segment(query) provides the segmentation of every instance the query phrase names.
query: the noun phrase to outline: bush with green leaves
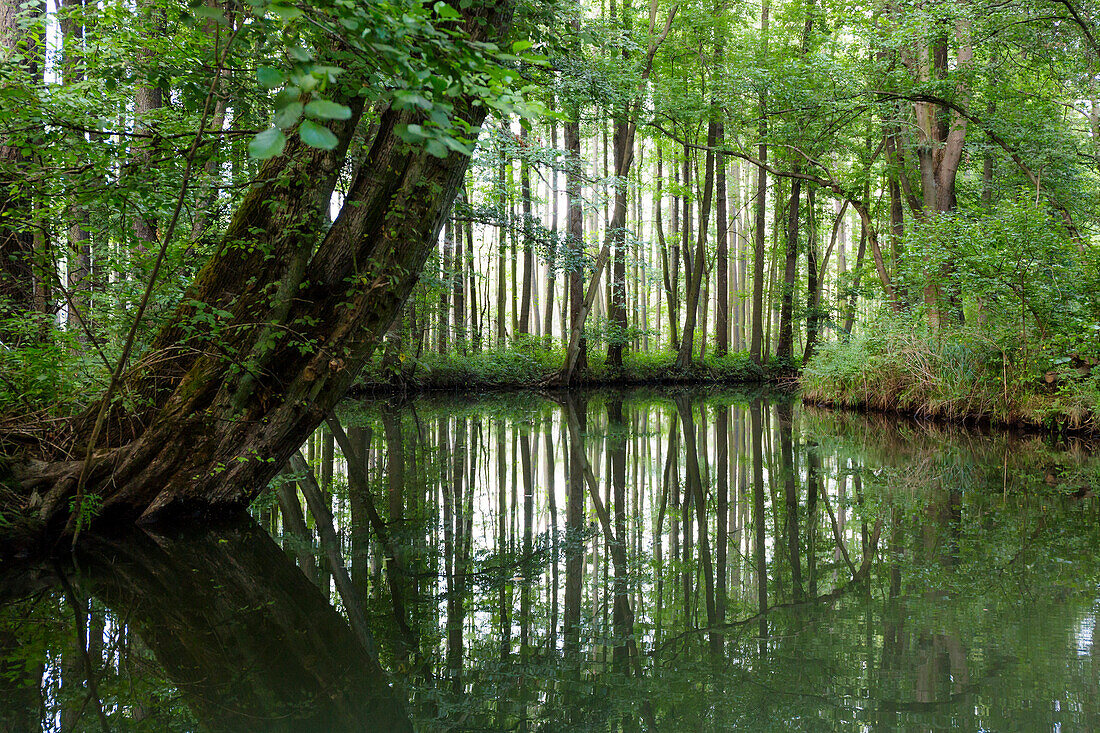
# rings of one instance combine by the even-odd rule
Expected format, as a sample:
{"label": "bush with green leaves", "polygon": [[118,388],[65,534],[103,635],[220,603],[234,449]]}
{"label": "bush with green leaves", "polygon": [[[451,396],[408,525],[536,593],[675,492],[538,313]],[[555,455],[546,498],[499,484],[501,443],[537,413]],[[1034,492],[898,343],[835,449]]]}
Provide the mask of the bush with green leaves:
{"label": "bush with green leaves", "polygon": [[[1095,428],[1100,406],[1096,364],[1100,361],[1100,261],[1094,251],[1068,235],[1045,211],[1028,202],[1005,201],[989,211],[948,213],[910,227],[898,268],[899,292],[908,293],[911,305],[899,314],[881,313],[846,341],[823,344],[801,377],[805,396],[813,401],[959,418],[985,418],[996,422]],[[943,317],[938,327],[931,325],[921,295],[928,286],[938,290]]]}

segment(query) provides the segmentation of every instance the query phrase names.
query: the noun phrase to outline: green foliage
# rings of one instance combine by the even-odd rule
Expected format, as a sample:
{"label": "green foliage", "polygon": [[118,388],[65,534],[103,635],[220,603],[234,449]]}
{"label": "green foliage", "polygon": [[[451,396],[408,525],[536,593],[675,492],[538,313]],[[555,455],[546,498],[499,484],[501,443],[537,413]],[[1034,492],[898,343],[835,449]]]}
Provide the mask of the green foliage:
{"label": "green foliage", "polygon": [[[323,124],[329,120],[347,120],[352,114],[350,106],[325,96],[361,97],[371,104],[386,103],[396,110],[414,110],[421,119],[415,123],[401,123],[396,133],[407,143],[423,147],[439,158],[454,152],[469,155],[479,132],[455,113],[455,102],[469,95],[499,114],[532,114],[539,108],[525,101],[528,91],[518,71],[521,64],[542,64],[542,58],[531,51],[531,41],[517,40],[509,52],[492,43],[472,41],[462,13],[442,0],[433,4],[396,0],[365,4],[334,2],[313,3],[306,10],[276,1],[250,0],[256,11],[255,26],[259,32],[287,39],[281,57],[257,69],[256,78],[261,87],[273,93],[274,125],[252,139],[248,149],[253,158],[268,158],[281,154],[286,135],[296,130],[304,144],[328,150],[335,148],[336,138]],[[326,50],[329,41],[323,37],[310,38],[319,29],[325,34],[343,39],[352,56]]]}
{"label": "green foliage", "polygon": [[823,344],[803,375],[804,393],[813,400],[960,418],[980,417],[1003,423],[1096,428],[1100,407],[1096,366],[1100,359],[1100,263],[1095,252],[1072,239],[1047,212],[1029,200],[1003,200],[988,211],[953,211],[910,226],[904,243],[896,280],[911,302],[919,303],[929,286],[939,291],[940,327],[929,326],[928,306],[914,306],[898,317],[881,314],[846,342]]}
{"label": "green foliage", "polygon": [[1036,367],[1040,362],[1027,359],[1028,349],[1019,349],[1014,342],[1000,343],[992,339],[985,328],[958,327],[938,336],[929,333],[917,316],[891,318],[884,315],[848,341],[823,344],[801,375],[803,397],[812,402],[886,410],[897,410],[952,419],[984,419],[1003,424],[1095,429],[1100,415],[1100,392],[1094,372],[1063,379],[1055,386],[1047,385],[1044,372]]}
{"label": "green foliage", "polygon": [[15,415],[64,409],[73,398],[78,397],[87,384],[86,373],[75,340],[63,332],[48,340],[42,337],[50,328],[47,317],[27,317],[23,314],[0,321],[0,332],[16,336],[12,345],[0,343],[0,416]]}
{"label": "green foliage", "polygon": [[[547,349],[539,338],[524,337],[505,347],[462,353],[463,344],[446,354],[426,353],[417,358],[405,356],[393,372],[384,373],[381,358],[375,360],[360,377],[359,388],[366,390],[387,390],[395,387],[458,391],[474,389],[508,389],[537,387],[552,379],[564,362],[564,351],[559,348]],[[703,365],[683,371],[676,368],[677,353],[669,350],[623,351],[623,370],[613,370],[606,364],[606,350],[593,348],[590,343],[588,371],[583,375],[583,381],[590,384],[707,383],[755,383],[765,380],[769,372],[755,364],[746,352],[731,353],[721,357],[707,355]]]}
{"label": "green foliage", "polygon": [[1100,261],[1091,250],[1082,250],[1045,211],[1029,201],[1008,201],[1000,202],[992,211],[959,211],[914,224],[907,233],[898,276],[899,283],[919,298],[918,288],[932,283],[941,289],[942,299],[963,302],[972,310],[971,318],[983,319],[999,340],[1006,337],[1005,331],[1034,331],[1046,338],[1058,337],[1068,349],[1080,346],[1094,350],[1100,343],[1095,334],[1100,326]]}
{"label": "green foliage", "polygon": [[453,389],[514,387],[538,385],[560,365],[563,355],[560,350],[547,350],[537,339],[529,338],[518,341],[510,347],[471,352],[463,354],[456,350],[445,355],[425,354],[418,360],[406,359],[396,375],[385,375],[380,372],[381,364],[379,360],[361,378],[360,383],[363,388],[388,388],[396,381],[407,386],[419,386],[436,389]]}

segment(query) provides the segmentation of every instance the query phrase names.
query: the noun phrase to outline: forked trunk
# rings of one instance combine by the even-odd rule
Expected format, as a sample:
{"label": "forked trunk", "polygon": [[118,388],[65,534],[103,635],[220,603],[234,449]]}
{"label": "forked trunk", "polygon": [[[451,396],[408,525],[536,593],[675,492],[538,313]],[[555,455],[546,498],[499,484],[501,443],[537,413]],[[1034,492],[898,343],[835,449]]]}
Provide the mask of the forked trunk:
{"label": "forked trunk", "polygon": [[[182,507],[205,511],[244,506],[261,491],[341,398],[408,297],[462,181],[469,158],[456,152],[440,159],[402,142],[396,131],[420,120],[412,111],[382,111],[370,151],[354,174],[341,213],[325,233],[323,212],[363,105],[350,96],[343,100],[355,112],[350,120],[330,126],[341,142],[333,152],[307,147],[292,137],[283,156],[267,162],[228,228],[220,249],[200,272],[179,309],[120,387],[122,394],[88,460],[81,492],[100,513],[150,521]],[[64,526],[79,486],[97,404],[76,425],[66,448],[75,459],[21,465],[15,469],[31,522]],[[473,41],[493,40],[506,30],[512,13],[510,3],[477,6],[466,13],[466,29]],[[474,126],[481,124],[485,108],[459,98],[454,113]],[[196,315],[212,322],[206,333],[196,337]]]}

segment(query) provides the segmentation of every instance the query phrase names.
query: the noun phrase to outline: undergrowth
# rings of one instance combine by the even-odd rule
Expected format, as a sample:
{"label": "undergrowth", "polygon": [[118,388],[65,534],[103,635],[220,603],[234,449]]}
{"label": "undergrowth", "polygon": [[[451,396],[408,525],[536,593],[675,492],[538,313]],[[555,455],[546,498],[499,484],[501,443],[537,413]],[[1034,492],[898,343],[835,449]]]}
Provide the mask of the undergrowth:
{"label": "undergrowth", "polygon": [[[559,348],[547,348],[536,339],[523,339],[503,347],[482,350],[454,351],[445,354],[423,353],[418,359],[407,355],[386,368],[380,355],[361,372],[357,386],[362,390],[418,389],[433,390],[503,389],[541,386],[552,380],[564,363],[564,351]],[[649,384],[703,382],[747,383],[764,381],[770,372],[753,363],[746,352],[737,352],[718,357],[708,353],[701,362],[683,370],[676,366],[676,353],[670,350],[624,351],[622,369],[607,364],[605,348],[590,348],[587,368],[577,375],[580,384]]]}
{"label": "undergrowth", "polygon": [[1100,430],[1100,371],[1092,358],[1077,351],[1063,355],[1052,342],[1027,342],[987,328],[956,326],[934,335],[912,317],[882,317],[848,340],[822,344],[801,375],[802,396],[808,401],[822,404],[912,413],[918,416],[963,420],[986,420],[997,424],[1092,432]]}

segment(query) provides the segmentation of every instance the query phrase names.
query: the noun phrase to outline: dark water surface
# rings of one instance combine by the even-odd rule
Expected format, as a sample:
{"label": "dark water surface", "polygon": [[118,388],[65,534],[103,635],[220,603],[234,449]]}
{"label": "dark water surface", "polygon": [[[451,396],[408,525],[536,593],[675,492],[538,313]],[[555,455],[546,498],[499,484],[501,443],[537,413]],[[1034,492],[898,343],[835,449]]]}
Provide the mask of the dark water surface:
{"label": "dark water surface", "polygon": [[1099,463],[1085,446],[817,410],[783,399],[743,393],[642,391],[558,397],[516,395],[476,400],[347,403],[240,523],[86,539],[73,560],[8,563],[0,577],[0,730],[414,730],[1087,731],[1100,729],[1100,655],[1092,638],[1100,611]]}

